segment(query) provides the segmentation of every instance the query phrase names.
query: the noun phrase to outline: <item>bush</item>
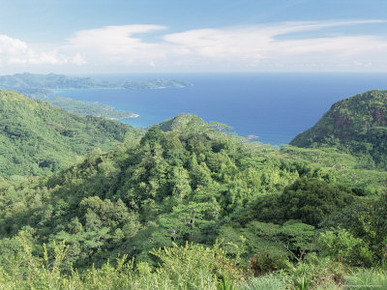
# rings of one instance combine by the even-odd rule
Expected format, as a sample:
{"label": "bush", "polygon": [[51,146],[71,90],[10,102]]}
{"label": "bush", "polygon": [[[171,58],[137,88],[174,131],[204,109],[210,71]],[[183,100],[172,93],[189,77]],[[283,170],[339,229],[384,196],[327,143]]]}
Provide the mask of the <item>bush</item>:
{"label": "bush", "polygon": [[354,266],[372,266],[374,258],[372,253],[366,244],[362,239],[354,237],[350,232],[344,229],[340,229],[336,230],[332,229],[321,233],[318,239],[318,244],[323,255],[328,256],[338,261],[347,263]]}
{"label": "bush", "polygon": [[346,270],[342,263],[335,262],[328,258],[324,258],[320,259],[314,254],[309,254],[305,260],[293,266],[288,269],[286,274],[288,275],[289,283],[292,288],[299,289],[312,289],[320,287],[324,289],[331,287],[341,286],[344,282],[344,275],[346,274]]}
{"label": "bush", "polygon": [[173,247],[167,248],[162,248],[151,251],[151,254],[157,257],[161,262],[161,266],[157,269],[157,273],[170,281],[172,286],[181,289],[206,289],[223,285],[232,285],[238,282],[243,277],[232,261],[226,257],[225,252],[216,244],[211,248],[205,247],[201,245],[186,243],[186,246],[177,246],[175,243]]}
{"label": "bush", "polygon": [[259,276],[281,269],[285,269],[289,263],[285,256],[281,252],[277,251],[269,250],[262,250],[255,254],[250,260],[250,267],[253,272],[254,276]]}

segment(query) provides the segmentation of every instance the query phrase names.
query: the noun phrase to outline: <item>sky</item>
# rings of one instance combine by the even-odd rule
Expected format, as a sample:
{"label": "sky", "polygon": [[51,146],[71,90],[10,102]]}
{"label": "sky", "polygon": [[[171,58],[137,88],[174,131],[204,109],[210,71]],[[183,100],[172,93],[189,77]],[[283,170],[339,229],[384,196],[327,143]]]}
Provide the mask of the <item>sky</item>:
{"label": "sky", "polygon": [[25,72],[42,73],[93,74],[124,73],[231,72],[387,72],[387,0],[153,0],[0,0],[0,75]]}

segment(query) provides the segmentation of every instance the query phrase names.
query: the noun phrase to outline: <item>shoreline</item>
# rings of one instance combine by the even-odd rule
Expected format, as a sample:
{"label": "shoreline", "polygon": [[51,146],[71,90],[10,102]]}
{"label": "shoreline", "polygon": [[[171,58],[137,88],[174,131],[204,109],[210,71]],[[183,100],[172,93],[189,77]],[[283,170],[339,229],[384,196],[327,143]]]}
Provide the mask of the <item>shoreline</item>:
{"label": "shoreline", "polygon": [[134,113],[133,113],[129,116],[114,118],[109,118],[107,119],[113,120],[117,120],[117,121],[129,119],[137,118],[141,115]]}
{"label": "shoreline", "polygon": [[115,118],[117,120],[123,120],[128,119],[137,118],[141,115],[134,113],[133,113],[129,116],[125,117]]}

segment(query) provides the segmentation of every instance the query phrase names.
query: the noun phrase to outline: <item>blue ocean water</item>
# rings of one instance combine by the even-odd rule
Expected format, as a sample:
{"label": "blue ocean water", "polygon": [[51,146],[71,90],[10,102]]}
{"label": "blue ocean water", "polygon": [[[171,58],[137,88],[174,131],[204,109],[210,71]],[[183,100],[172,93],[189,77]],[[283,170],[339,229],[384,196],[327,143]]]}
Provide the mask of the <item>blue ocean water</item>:
{"label": "blue ocean water", "polygon": [[233,74],[185,74],[169,75],[122,75],[96,76],[103,79],[151,80],[157,77],[187,81],[192,82],[195,86],[178,89],[141,90],[97,89],[56,90],[54,94],[80,100],[103,103],[113,106],[117,109],[136,113],[141,116],[123,121],[135,127],[147,127],[173,117],[182,113],[194,113],[206,121],[217,121],[231,126],[238,135],[243,136],[254,135],[258,136],[258,141],[274,145],[287,144],[298,134],[314,125],[330,107],[336,101],[370,90],[378,89],[383,90],[387,89],[387,74],[366,74],[344,73],[331,74],[315,73],[310,74],[302,73],[267,73]]}

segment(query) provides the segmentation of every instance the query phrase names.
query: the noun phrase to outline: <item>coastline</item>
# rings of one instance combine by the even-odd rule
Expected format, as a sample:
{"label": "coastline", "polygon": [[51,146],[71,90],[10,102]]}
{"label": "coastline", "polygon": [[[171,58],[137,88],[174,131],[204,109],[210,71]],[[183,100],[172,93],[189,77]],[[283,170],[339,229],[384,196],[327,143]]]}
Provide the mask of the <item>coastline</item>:
{"label": "coastline", "polygon": [[130,116],[117,118],[111,118],[109,119],[116,120],[123,120],[135,118],[137,118],[141,115],[134,113],[133,112]]}

